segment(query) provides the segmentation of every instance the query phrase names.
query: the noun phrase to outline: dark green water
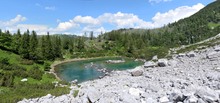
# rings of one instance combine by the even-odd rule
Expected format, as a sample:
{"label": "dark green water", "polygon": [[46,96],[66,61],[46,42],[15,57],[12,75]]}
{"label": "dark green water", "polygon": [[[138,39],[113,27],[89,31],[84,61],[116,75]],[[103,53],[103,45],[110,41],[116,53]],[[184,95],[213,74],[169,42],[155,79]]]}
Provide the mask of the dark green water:
{"label": "dark green water", "polygon": [[[55,70],[56,70],[57,75],[62,79],[69,82],[70,81],[77,79],[79,83],[82,82],[99,78],[99,76],[104,76],[104,73],[99,71],[98,70],[98,69],[103,68],[105,68],[110,71],[115,70],[121,70],[132,69],[144,63],[135,61],[132,59],[117,57],[112,57],[110,58],[103,58],[87,60],[78,61],[61,64],[57,66]],[[112,64],[106,63],[107,60],[120,60],[123,59],[127,62],[122,63]]]}

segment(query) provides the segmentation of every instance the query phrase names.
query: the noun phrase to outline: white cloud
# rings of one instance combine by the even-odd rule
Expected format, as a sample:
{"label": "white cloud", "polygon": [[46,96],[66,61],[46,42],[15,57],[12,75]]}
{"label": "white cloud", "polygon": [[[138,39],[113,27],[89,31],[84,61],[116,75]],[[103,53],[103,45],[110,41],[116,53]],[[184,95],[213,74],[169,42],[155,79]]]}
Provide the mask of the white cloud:
{"label": "white cloud", "polygon": [[83,16],[85,17],[80,16],[76,16],[73,20],[74,22],[79,23],[85,24],[98,25],[99,24],[99,20],[96,19],[90,16]]}
{"label": "white cloud", "polygon": [[150,3],[157,3],[164,2],[173,1],[171,0],[149,0]]}
{"label": "white cloud", "polygon": [[26,17],[20,16],[22,15],[17,15],[16,17],[8,21],[3,22],[5,21],[0,21],[1,25],[4,26],[11,26],[18,23],[26,20]]}
{"label": "white cloud", "polygon": [[156,14],[152,19],[153,21],[154,27],[160,27],[169,23],[172,23],[179,20],[190,16],[197,12],[204,7],[204,5],[200,3],[197,4],[191,7],[187,6],[185,6],[179,7],[173,10],[169,10],[168,12],[162,13],[159,12],[157,13]]}
{"label": "white cloud", "polygon": [[72,28],[78,27],[81,26],[73,21],[74,20],[70,20],[67,22],[60,22],[57,27],[57,28],[53,30],[55,31],[64,31],[68,30]]}
{"label": "white cloud", "polygon": [[47,6],[43,9],[48,10],[52,10],[52,11],[56,10],[56,7],[54,6]]}

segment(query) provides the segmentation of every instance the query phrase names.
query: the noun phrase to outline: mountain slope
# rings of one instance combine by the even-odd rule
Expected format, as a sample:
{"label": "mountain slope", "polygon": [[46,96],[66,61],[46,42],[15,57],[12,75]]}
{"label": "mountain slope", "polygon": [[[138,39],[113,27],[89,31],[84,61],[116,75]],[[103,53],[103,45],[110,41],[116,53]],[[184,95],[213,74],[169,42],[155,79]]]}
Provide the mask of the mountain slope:
{"label": "mountain slope", "polygon": [[[127,55],[131,55],[134,57],[144,58],[148,59],[154,55],[158,55],[161,57],[165,56],[165,51],[166,51],[170,48],[177,47],[181,45],[186,45],[195,43],[216,35],[220,32],[220,1],[218,0],[208,5],[201,10],[195,14],[187,18],[180,20],[179,21],[160,28],[148,30],[149,29],[126,29],[114,30],[103,35],[103,38],[109,41],[113,41],[115,43],[112,48],[122,48],[120,52],[117,53],[123,52],[121,53]],[[156,52],[158,53],[151,53],[152,51]],[[162,54],[160,53],[163,52]]]}

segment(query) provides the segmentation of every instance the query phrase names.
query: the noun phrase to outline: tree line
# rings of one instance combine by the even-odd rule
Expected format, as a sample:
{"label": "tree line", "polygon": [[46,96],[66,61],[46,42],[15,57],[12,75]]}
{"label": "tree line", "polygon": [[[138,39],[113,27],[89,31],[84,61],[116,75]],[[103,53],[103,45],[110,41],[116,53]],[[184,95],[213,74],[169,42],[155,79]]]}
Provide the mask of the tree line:
{"label": "tree line", "polygon": [[49,32],[45,35],[36,35],[38,34],[34,31],[31,31],[31,32],[28,30],[22,34],[18,28],[17,33],[12,34],[7,30],[6,32],[2,32],[0,29],[0,40],[1,44],[0,45],[0,49],[1,49],[14,52],[14,53],[19,54],[22,58],[32,60],[53,60],[57,58],[62,58],[65,53],[70,52],[76,51],[82,51],[84,48],[84,37],[79,37],[60,35],[50,35]]}

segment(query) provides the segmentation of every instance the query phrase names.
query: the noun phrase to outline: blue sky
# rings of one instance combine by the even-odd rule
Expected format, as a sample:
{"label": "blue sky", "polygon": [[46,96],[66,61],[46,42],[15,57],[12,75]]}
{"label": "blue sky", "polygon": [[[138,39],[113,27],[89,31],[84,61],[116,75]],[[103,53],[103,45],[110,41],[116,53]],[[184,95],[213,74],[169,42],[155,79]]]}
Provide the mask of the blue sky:
{"label": "blue sky", "polygon": [[52,33],[66,33],[77,34],[79,35],[88,32],[93,31],[97,33],[108,31],[115,29],[124,28],[155,28],[160,27],[170,22],[178,21],[179,19],[187,17],[193,14],[215,0],[18,0],[2,0],[1,3],[0,10],[1,14],[0,19],[0,28],[3,30],[8,29],[12,32],[15,32],[18,28],[24,31],[27,29],[34,30],[38,32],[38,34],[43,34],[48,31]]}

